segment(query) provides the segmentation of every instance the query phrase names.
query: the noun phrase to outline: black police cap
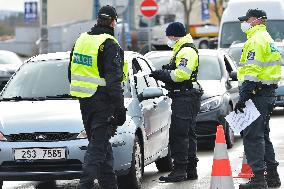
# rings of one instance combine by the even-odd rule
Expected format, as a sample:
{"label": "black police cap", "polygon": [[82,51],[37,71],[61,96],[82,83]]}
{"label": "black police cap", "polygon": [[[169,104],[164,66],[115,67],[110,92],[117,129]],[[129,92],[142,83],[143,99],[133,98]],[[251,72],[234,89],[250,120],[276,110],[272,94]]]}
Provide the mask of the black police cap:
{"label": "black police cap", "polygon": [[113,19],[117,20],[117,16],[118,18],[115,8],[109,5],[107,5],[102,7],[101,7],[98,13],[98,18],[105,19]]}
{"label": "black police cap", "polygon": [[263,19],[267,19],[267,16],[265,11],[264,10],[256,9],[249,9],[246,14],[247,15],[239,17],[237,18],[241,21],[247,21],[249,18],[254,17]]}

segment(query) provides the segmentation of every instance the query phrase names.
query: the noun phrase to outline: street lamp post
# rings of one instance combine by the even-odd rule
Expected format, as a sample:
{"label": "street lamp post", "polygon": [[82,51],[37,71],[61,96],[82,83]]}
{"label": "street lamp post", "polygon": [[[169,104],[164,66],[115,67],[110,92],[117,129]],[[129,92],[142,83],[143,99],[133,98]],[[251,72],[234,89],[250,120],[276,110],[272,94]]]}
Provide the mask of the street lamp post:
{"label": "street lamp post", "polygon": [[48,36],[47,19],[47,0],[41,0],[40,3],[40,8],[41,12],[40,19],[40,35],[39,52],[41,54],[48,53]]}

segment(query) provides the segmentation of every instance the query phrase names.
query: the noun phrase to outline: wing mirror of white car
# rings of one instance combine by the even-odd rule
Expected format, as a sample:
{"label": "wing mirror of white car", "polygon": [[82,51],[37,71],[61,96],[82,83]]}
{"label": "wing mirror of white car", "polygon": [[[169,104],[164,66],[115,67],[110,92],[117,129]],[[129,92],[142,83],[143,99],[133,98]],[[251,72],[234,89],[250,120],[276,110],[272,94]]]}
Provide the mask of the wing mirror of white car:
{"label": "wing mirror of white car", "polygon": [[233,81],[238,81],[237,76],[237,72],[233,71],[228,75],[230,76],[230,80]]}
{"label": "wing mirror of white car", "polygon": [[162,89],[157,87],[147,87],[145,88],[144,88],[142,93],[138,94],[138,98],[141,102],[143,100],[152,99],[158,97],[165,95],[164,94]]}

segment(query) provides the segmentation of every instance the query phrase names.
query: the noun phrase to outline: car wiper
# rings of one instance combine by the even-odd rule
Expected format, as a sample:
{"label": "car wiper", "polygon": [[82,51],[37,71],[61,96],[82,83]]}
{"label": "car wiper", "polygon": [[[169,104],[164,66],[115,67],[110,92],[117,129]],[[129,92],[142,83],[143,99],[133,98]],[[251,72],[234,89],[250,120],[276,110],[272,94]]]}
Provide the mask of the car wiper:
{"label": "car wiper", "polygon": [[47,96],[44,98],[49,99],[77,99],[69,94],[63,94],[61,95]]}
{"label": "car wiper", "polygon": [[34,101],[43,100],[41,98],[33,97],[28,97],[14,96],[16,97],[4,98],[0,99],[0,101],[27,101],[25,100],[30,101]]}

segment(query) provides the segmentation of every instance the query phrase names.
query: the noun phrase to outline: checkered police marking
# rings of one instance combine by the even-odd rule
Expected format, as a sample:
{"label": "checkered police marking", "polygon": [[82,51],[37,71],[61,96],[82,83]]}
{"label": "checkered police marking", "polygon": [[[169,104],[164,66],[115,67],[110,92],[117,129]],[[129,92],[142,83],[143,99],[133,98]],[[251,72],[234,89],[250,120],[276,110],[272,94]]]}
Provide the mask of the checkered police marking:
{"label": "checkered police marking", "polygon": [[247,60],[254,60],[255,54],[255,52],[250,51],[249,53],[248,51]]}
{"label": "checkered police marking", "polygon": [[83,65],[88,66],[92,67],[90,66],[92,66],[92,61],[93,63],[92,57],[87,55],[76,53],[74,53],[74,63]]}
{"label": "checkered police marking", "polygon": [[179,64],[179,66],[181,66],[186,67],[187,65],[188,59],[182,58]]}

